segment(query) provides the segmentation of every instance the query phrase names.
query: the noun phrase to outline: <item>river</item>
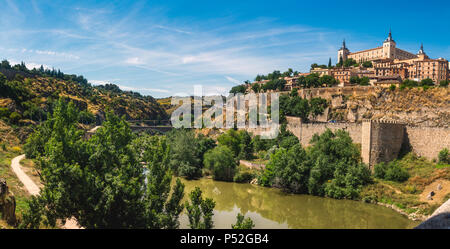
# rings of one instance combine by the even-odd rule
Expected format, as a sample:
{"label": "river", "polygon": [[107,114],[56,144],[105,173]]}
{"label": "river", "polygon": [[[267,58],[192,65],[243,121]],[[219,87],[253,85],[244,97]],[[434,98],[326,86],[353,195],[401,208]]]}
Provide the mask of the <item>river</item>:
{"label": "river", "polygon": [[[364,229],[368,228],[375,229],[384,229],[413,228],[420,223],[413,221],[389,208],[378,205],[349,200],[341,200],[305,195],[286,194],[278,189],[261,187],[256,185],[214,181],[210,179],[203,179],[190,181],[181,179],[185,186],[185,201],[190,192],[197,186],[203,191],[203,197],[213,198],[216,203],[213,220],[215,228],[231,228],[231,224],[236,222],[237,213],[240,212],[251,218],[255,224],[255,228],[309,228]],[[184,213],[180,218],[180,228],[188,228],[188,219]]]}

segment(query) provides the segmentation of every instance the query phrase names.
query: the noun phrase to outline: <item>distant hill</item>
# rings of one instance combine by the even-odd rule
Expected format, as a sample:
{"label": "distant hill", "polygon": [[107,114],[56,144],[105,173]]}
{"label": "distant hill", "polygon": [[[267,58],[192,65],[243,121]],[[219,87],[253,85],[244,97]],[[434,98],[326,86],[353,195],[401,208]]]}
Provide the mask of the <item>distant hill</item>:
{"label": "distant hill", "polygon": [[144,96],[138,93],[130,91],[124,91],[114,84],[110,84],[95,86],[91,85],[83,76],[71,75],[65,74],[58,70],[51,70],[42,68],[30,70],[25,67],[24,63],[12,66],[6,61],[2,61],[0,65],[0,119],[7,123],[18,125],[24,125],[46,119],[47,113],[51,110],[53,102],[60,97],[64,97],[69,101],[73,101],[83,114],[81,123],[100,123],[104,118],[104,114],[107,109],[113,110],[117,114],[121,116],[124,115],[126,119],[136,120],[140,119],[151,120],[161,120],[168,119],[168,115],[162,106],[151,96]]}

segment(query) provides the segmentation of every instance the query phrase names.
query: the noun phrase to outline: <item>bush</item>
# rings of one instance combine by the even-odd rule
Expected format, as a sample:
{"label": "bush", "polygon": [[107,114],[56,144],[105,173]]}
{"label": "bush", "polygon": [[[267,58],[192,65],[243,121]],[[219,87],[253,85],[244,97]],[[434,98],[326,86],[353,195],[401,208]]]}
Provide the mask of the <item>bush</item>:
{"label": "bush", "polygon": [[395,91],[396,87],[396,85],[392,84],[391,84],[389,88],[391,92],[392,91]]}
{"label": "bush", "polygon": [[422,86],[434,86],[434,83],[432,79],[428,78],[424,79],[420,82],[421,87]]}
{"label": "bush", "polygon": [[5,143],[2,143],[1,147],[3,151],[7,151],[7,148]]}
{"label": "bush", "polygon": [[374,176],[377,178],[391,181],[402,182],[406,181],[409,177],[409,174],[406,169],[402,168],[398,163],[397,161],[392,161],[387,164],[383,162],[376,165],[375,164],[374,172]]}
{"label": "bush", "polygon": [[445,148],[439,152],[438,157],[439,163],[450,164],[450,157],[449,150],[446,148]]}
{"label": "bush", "polygon": [[22,117],[21,114],[20,114],[16,112],[12,112],[9,117],[9,118],[11,122],[12,123],[17,124]]}
{"label": "bush", "polygon": [[233,153],[228,147],[224,146],[219,146],[207,152],[204,156],[204,163],[205,167],[211,170],[213,175],[213,179],[216,180],[228,181],[232,181],[234,176],[237,165],[233,157]]}
{"label": "bush", "polygon": [[449,81],[448,80],[447,80],[440,81],[440,85],[439,83],[440,87],[448,87],[449,83]]}
{"label": "bush", "polygon": [[234,176],[233,181],[239,183],[248,183],[252,181],[255,176],[251,172],[247,171],[243,171],[245,172],[239,172]]}

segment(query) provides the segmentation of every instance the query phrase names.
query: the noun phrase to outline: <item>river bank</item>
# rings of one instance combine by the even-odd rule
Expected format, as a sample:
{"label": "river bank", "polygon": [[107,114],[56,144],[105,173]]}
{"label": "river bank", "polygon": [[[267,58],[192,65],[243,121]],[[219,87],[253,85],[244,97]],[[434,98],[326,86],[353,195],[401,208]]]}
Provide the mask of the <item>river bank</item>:
{"label": "river bank", "polygon": [[[198,180],[181,180],[185,185],[185,193],[188,193],[197,186],[201,188],[206,197],[213,198],[216,203],[214,214],[215,228],[229,228],[236,218],[237,213],[242,213],[251,218],[255,223],[257,228],[284,228],[315,229],[319,228],[326,229],[334,228],[339,229],[387,229],[410,228],[417,226],[419,222],[411,220],[390,208],[379,205],[350,200],[340,200],[309,195],[287,194],[276,188],[268,188],[246,183],[238,183],[214,181],[205,177]],[[180,219],[181,228],[187,225],[187,218],[183,215]]]}

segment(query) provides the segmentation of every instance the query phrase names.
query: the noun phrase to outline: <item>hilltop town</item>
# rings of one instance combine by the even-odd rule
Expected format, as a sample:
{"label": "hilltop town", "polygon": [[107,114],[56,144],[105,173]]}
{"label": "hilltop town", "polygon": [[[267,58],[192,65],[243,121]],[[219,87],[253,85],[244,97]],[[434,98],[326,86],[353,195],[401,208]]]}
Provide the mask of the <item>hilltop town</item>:
{"label": "hilltop town", "polygon": [[[330,59],[328,65],[319,65],[315,63],[311,65],[310,72],[305,73],[295,72],[291,69],[283,73],[276,71],[266,76],[262,75],[258,75],[253,83],[246,82],[245,87],[245,92],[258,92],[262,90],[272,90],[289,91],[303,87],[326,87],[335,86],[342,87],[360,85],[365,85],[385,87],[400,87],[402,83],[406,86],[412,85],[413,86],[424,85],[428,86],[439,85],[448,85],[450,78],[449,61],[443,58],[432,59],[426,53],[422,44],[417,53],[412,53],[399,48],[394,40],[390,31],[387,38],[383,41],[382,46],[351,53],[344,40],[341,47],[337,53],[338,62],[333,66]],[[285,82],[271,83],[274,79],[280,80]],[[244,88],[241,87],[235,91],[243,90]]]}

